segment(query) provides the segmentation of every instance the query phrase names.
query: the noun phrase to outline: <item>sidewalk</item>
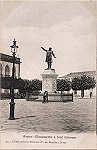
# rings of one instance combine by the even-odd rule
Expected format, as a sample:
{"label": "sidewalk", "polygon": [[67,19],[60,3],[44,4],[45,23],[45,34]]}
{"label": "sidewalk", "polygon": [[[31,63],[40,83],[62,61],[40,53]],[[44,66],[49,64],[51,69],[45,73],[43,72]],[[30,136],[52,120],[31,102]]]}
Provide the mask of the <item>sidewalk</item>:
{"label": "sidewalk", "polygon": [[22,132],[20,131],[25,131],[40,132],[38,131],[47,132],[75,132],[73,131],[82,132],[93,131],[95,130],[96,122],[96,99],[92,98],[94,99],[83,99],[85,100],[74,99],[74,102],[65,103],[59,102],[61,103],[51,102],[44,104],[41,102],[37,102],[22,100],[15,100],[15,120],[8,120],[9,116],[9,104],[10,100],[1,100],[0,103],[1,116],[0,117],[0,132],[13,131],[17,131]]}

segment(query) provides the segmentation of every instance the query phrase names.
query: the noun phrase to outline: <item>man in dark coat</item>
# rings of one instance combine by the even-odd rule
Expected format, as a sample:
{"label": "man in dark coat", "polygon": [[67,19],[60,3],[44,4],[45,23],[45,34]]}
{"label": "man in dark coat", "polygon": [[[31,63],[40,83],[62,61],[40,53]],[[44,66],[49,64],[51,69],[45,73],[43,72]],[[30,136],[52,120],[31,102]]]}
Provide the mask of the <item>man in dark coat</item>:
{"label": "man in dark coat", "polygon": [[46,90],[43,95],[43,99],[42,103],[46,103],[47,102],[48,104],[48,92]]}
{"label": "man in dark coat", "polygon": [[44,61],[46,61],[48,65],[48,69],[51,69],[52,61],[53,63],[52,58],[52,54],[54,58],[56,58],[53,52],[51,47],[49,47],[49,50],[47,50],[42,47],[41,47],[45,52],[46,50],[46,60]]}

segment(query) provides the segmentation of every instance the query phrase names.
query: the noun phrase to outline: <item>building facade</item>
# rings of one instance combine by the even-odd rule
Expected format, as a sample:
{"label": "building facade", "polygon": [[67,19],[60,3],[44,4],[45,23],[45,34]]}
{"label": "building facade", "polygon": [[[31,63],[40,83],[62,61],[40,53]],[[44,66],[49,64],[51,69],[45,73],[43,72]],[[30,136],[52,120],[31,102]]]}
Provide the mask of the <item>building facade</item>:
{"label": "building facade", "polygon": [[[13,61],[13,57],[2,53],[0,53],[0,75],[1,79],[3,77],[11,77],[12,75]],[[16,56],[15,61],[15,75],[14,73],[15,77],[16,78],[18,78],[16,79],[20,78],[20,65],[21,61],[20,63],[20,58],[17,58]],[[10,93],[9,89],[2,89],[2,86],[0,89],[0,93]]]}
{"label": "building facade", "polygon": [[96,71],[85,71],[83,72],[78,72],[70,73],[61,77],[58,78],[61,79],[66,79],[70,81],[73,81],[71,80],[75,77],[80,77],[84,75],[91,77],[94,77],[96,81]]}

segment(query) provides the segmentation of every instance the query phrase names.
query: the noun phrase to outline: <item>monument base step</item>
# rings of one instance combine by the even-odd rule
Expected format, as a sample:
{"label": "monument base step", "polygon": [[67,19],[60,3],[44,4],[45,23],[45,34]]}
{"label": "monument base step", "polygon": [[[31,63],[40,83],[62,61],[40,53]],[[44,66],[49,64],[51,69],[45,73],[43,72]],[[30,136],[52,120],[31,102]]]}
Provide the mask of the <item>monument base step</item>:
{"label": "monument base step", "polygon": [[[58,93],[49,93],[48,96],[48,102],[73,102],[73,94],[62,94],[62,95]],[[27,101],[41,101],[42,103],[43,99],[43,93],[39,94],[41,95],[35,96],[31,96],[31,94],[29,98],[26,98]]]}
{"label": "monument base step", "polygon": [[[73,94],[62,94],[62,95],[58,93],[49,93],[48,96],[48,102],[52,101],[55,102],[62,102],[73,101]],[[43,93],[42,93],[38,96],[38,100],[41,100],[42,102],[43,98]]]}

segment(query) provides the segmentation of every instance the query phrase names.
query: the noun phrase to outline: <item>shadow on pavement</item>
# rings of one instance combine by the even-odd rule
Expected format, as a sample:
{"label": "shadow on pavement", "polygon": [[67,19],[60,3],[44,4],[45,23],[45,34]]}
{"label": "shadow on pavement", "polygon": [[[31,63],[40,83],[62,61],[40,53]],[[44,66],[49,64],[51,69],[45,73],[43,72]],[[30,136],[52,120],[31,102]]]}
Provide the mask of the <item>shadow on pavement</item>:
{"label": "shadow on pavement", "polygon": [[37,116],[24,116],[26,117],[15,118],[16,120],[19,119],[26,118],[35,117]]}

